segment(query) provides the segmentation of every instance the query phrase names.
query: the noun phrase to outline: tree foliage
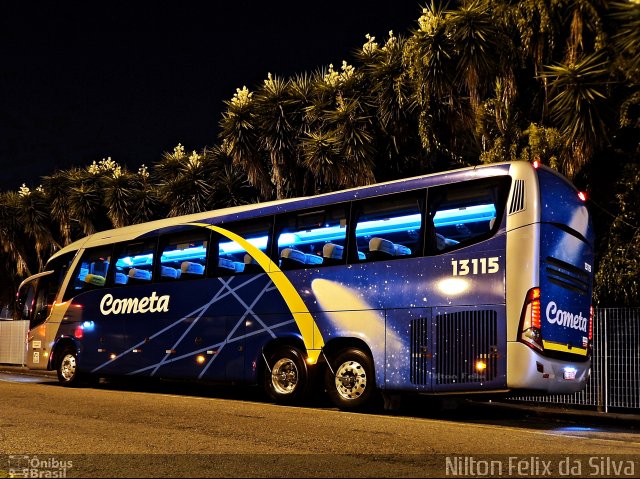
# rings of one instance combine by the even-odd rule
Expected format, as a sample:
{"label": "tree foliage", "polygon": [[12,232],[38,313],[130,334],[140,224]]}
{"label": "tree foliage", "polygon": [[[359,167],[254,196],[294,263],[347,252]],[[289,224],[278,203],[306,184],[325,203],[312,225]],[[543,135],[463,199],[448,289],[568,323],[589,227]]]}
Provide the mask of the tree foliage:
{"label": "tree foliage", "polygon": [[512,160],[543,162],[570,177],[580,188],[590,190],[598,234],[596,296],[600,304],[639,304],[638,277],[638,201],[640,150],[640,1],[562,0],[465,0],[447,3],[434,0],[423,8],[414,28],[402,36],[392,32],[380,43],[372,35],[337,69],[332,65],[286,78],[272,73],[255,89],[239,88],[225,103],[215,144],[188,152],[180,145],[134,172],[108,158],[85,167],[56,171],[42,179],[42,186],[0,194],[0,254],[5,264],[0,280],[13,286],[26,275],[37,271],[53,251],[88,233],[160,218],[271,199],[313,194],[463,166]]}

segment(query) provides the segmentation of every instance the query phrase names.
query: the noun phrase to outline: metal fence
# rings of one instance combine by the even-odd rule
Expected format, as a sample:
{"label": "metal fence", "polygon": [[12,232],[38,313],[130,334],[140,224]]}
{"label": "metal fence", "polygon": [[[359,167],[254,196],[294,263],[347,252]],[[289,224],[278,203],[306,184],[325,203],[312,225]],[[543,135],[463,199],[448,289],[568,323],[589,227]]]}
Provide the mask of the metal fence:
{"label": "metal fence", "polygon": [[21,365],[25,364],[26,345],[25,342],[29,325],[29,321],[0,321],[0,364],[6,364]]}
{"label": "metal fence", "polygon": [[592,370],[591,376],[584,390],[571,395],[531,396],[515,398],[524,401],[571,405],[589,406],[607,412],[612,408],[623,408],[640,409],[640,309],[620,308],[602,308],[596,310],[594,318]]}

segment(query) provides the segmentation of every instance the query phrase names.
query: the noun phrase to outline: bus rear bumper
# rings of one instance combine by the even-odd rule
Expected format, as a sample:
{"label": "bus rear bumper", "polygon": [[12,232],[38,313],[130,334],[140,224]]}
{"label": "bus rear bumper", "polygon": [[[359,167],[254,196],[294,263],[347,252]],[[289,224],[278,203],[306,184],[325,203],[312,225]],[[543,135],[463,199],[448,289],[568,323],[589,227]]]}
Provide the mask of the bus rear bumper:
{"label": "bus rear bumper", "polygon": [[591,373],[591,361],[575,362],[562,361],[545,357],[520,342],[507,342],[507,387],[512,390],[522,390],[537,391],[554,394],[570,394],[583,389]]}

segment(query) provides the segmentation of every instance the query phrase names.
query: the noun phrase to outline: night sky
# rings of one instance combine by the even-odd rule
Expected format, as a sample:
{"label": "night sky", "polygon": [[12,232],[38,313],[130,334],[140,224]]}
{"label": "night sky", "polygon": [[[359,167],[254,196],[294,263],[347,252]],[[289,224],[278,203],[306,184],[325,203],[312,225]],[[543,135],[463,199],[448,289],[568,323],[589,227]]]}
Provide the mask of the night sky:
{"label": "night sky", "polygon": [[37,187],[40,177],[71,166],[86,166],[107,156],[135,171],[143,162],[150,166],[180,142],[189,151],[217,143],[218,125],[224,100],[230,99],[238,87],[256,88],[270,72],[284,77],[332,64],[338,69],[344,59],[354,64],[352,52],[364,44],[367,32],[383,43],[390,30],[405,35],[415,26],[422,7],[417,1],[369,2],[360,0],[277,2],[265,2],[174,2],[173,7],[165,4],[90,2],[70,6],[57,2],[22,4],[19,11],[3,2],[0,13],[0,190],[17,190],[22,183]]}

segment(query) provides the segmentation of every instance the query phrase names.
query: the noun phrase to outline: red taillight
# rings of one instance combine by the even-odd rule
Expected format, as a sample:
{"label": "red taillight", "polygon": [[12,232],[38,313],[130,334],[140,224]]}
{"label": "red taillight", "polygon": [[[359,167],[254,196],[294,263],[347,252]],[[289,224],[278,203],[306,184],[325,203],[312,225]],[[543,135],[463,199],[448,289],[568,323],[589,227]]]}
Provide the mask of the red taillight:
{"label": "red taillight", "polygon": [[544,350],[541,334],[541,295],[540,288],[535,288],[529,289],[524,304],[521,318],[520,329],[520,341],[526,344],[533,349],[540,351]]}
{"label": "red taillight", "polygon": [[532,164],[535,169],[538,169],[540,166],[540,161],[538,160],[534,160]]}
{"label": "red taillight", "polygon": [[75,329],[74,333],[74,337],[77,339],[83,339],[84,330],[83,329],[82,325],[78,325]]}
{"label": "red taillight", "polygon": [[590,343],[593,339],[593,327],[594,313],[594,309],[592,305],[590,308],[590,314],[588,330],[588,339]]}
{"label": "red taillight", "polygon": [[582,192],[582,191],[578,192],[578,194],[579,199],[583,202],[586,202],[587,200],[587,196],[586,192]]}

